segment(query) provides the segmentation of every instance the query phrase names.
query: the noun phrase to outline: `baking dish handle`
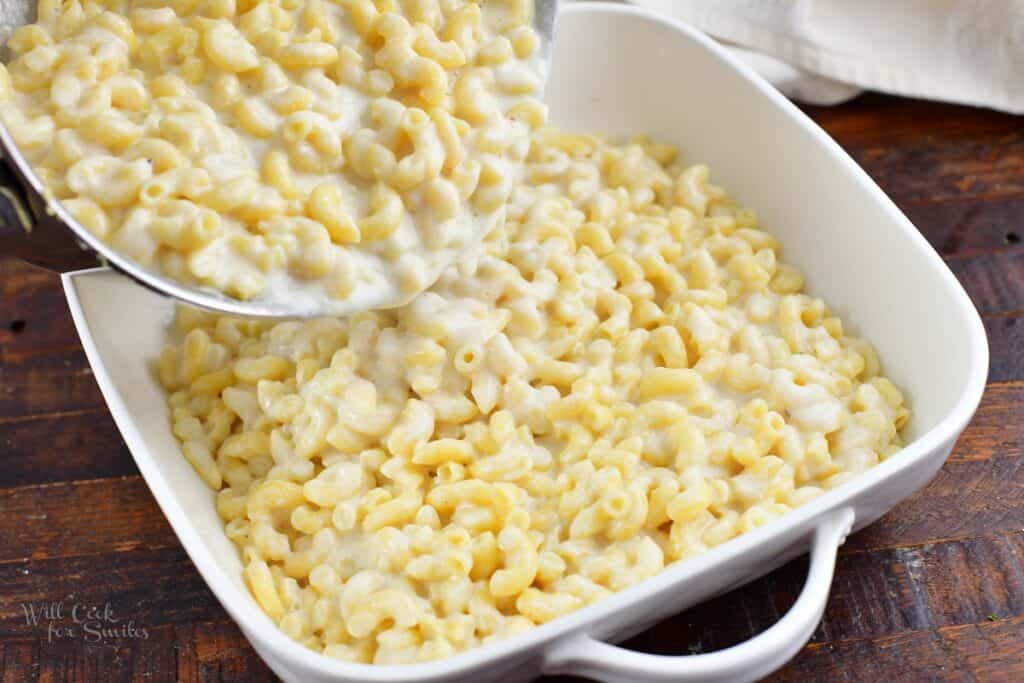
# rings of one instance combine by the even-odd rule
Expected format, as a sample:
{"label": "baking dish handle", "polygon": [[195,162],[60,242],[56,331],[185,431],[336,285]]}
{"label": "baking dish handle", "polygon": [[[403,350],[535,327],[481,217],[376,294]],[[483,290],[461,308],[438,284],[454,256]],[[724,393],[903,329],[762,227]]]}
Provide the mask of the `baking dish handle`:
{"label": "baking dish handle", "polygon": [[808,576],[801,594],[786,615],[770,628],[747,641],[726,649],[706,654],[667,656],[639,653],[599,641],[585,633],[565,639],[545,654],[544,673],[569,673],[611,683],[731,683],[757,680],[783,665],[805,645],[822,618],[828,598],[838,550],[852,527],[855,512],[850,508],[842,508],[824,518],[814,529]]}

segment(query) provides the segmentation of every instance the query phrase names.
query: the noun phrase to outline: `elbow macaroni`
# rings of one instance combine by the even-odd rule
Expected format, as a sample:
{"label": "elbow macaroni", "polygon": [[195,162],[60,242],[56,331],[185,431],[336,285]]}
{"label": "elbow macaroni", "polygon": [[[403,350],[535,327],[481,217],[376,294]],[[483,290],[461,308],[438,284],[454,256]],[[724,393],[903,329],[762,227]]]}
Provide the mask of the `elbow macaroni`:
{"label": "elbow macaroni", "polygon": [[[431,284],[460,251],[503,220],[505,206],[528,149],[530,132],[544,123],[545,111],[537,97],[544,70],[530,23],[532,4],[509,0],[319,0],[181,3],[159,8],[138,0],[120,4],[122,14],[95,0],[69,0],[42,13],[38,23],[17,30],[8,43],[13,59],[1,71],[0,113],[17,143],[56,197],[72,206],[89,230],[123,254],[170,277],[236,297],[327,307],[337,313],[402,304]],[[195,225],[193,218],[210,209],[220,214],[220,222]],[[520,74],[511,88],[502,73]]]}
{"label": "elbow macaroni", "polygon": [[[248,586],[263,609],[291,637],[332,657],[360,662],[405,663],[437,658],[519,632],[591,603],[760,525],[848,480],[898,450],[908,412],[898,389],[880,374],[878,360],[868,344],[850,336],[822,301],[802,294],[800,273],[778,261],[777,242],[709,180],[707,168],[681,165],[672,149],[640,139],[621,146],[591,135],[563,135],[545,128],[534,137],[526,162],[526,181],[513,190],[507,220],[431,288],[401,308],[305,322],[263,323],[179,310],[175,335],[158,362],[184,455],[207,484],[218,491],[217,508],[242,554]],[[369,1],[350,6],[371,15]]]}

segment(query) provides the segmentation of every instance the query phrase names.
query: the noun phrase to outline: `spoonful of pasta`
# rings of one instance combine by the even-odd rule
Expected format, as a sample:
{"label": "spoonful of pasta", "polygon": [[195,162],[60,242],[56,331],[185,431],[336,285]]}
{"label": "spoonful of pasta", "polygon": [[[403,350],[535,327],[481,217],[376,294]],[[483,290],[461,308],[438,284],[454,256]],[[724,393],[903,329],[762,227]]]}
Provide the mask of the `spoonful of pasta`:
{"label": "spoonful of pasta", "polygon": [[248,317],[305,318],[400,306],[429,287],[462,252],[504,219],[505,207],[529,150],[531,134],[547,120],[541,96],[550,57],[557,0],[328,0],[204,2],[188,13],[128,0],[116,12],[94,2],[24,1],[4,4],[0,38],[7,38],[6,64],[0,71],[0,250],[58,271],[105,263],[151,289],[195,306]]}

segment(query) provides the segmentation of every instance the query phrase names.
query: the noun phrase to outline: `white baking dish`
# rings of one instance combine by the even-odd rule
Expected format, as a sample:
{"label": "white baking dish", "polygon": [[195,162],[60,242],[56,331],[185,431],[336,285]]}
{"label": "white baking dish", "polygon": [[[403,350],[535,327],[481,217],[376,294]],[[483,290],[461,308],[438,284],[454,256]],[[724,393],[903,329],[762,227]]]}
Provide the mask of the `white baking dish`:
{"label": "white baking dish", "polygon": [[[610,681],[737,681],[758,678],[781,665],[801,649],[820,619],[827,600],[837,549],[849,531],[870,523],[928,481],[939,468],[981,399],[989,355],[981,321],[960,285],[923,238],[859,167],[829,138],[792,105],[704,37],[678,24],[626,6],[587,3],[568,6],[562,17],[549,98],[555,121],[566,128],[625,134],[643,133],[680,145],[689,160],[709,162],[714,180],[761,213],[765,225],[781,239],[785,257],[806,273],[811,293],[824,297],[852,328],[877,344],[888,374],[908,394],[913,410],[906,448],[867,474],[772,523],[608,599],[519,636],[440,661],[412,666],[374,667],[337,662],[308,651],[279,632],[257,606],[243,585],[240,560],[214,509],[214,497],[183,458],[169,428],[164,398],[148,364],[158,353],[172,304],[105,269],[64,276],[69,304],[92,367],[114,417],[146,481],[198,570],[266,662],[287,682],[526,680],[544,672],[574,673]],[[743,644],[716,653],[671,657],[635,653],[611,645],[674,613],[762,575],[810,548],[813,556],[806,588],[788,614],[768,631]]]}

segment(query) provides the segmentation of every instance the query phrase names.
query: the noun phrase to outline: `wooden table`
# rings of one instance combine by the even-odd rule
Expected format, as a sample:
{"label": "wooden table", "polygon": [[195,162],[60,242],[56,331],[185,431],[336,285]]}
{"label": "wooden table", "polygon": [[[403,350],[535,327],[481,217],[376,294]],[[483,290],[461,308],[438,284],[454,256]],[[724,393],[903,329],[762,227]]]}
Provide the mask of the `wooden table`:
{"label": "wooden table", "polygon": [[[850,538],[841,551],[828,611],[812,642],[773,679],[781,681],[1024,680],[1024,293],[1024,119],[977,110],[870,95],[839,108],[809,110],[901,206],[957,274],[984,317],[992,352],[989,386],[977,416],[934,481],[879,522]],[[89,370],[55,276],[9,260],[0,260],[0,678],[4,681],[262,681],[274,679],[202,582],[155,504],[115,428]],[[806,560],[797,560],[759,581],[686,612],[633,640],[633,648],[660,653],[703,652],[734,644],[768,627],[792,604],[805,576]],[[66,634],[76,605],[81,619],[86,608],[97,608],[93,623],[107,629],[93,636]],[[61,603],[61,615],[39,613],[45,603]]]}

